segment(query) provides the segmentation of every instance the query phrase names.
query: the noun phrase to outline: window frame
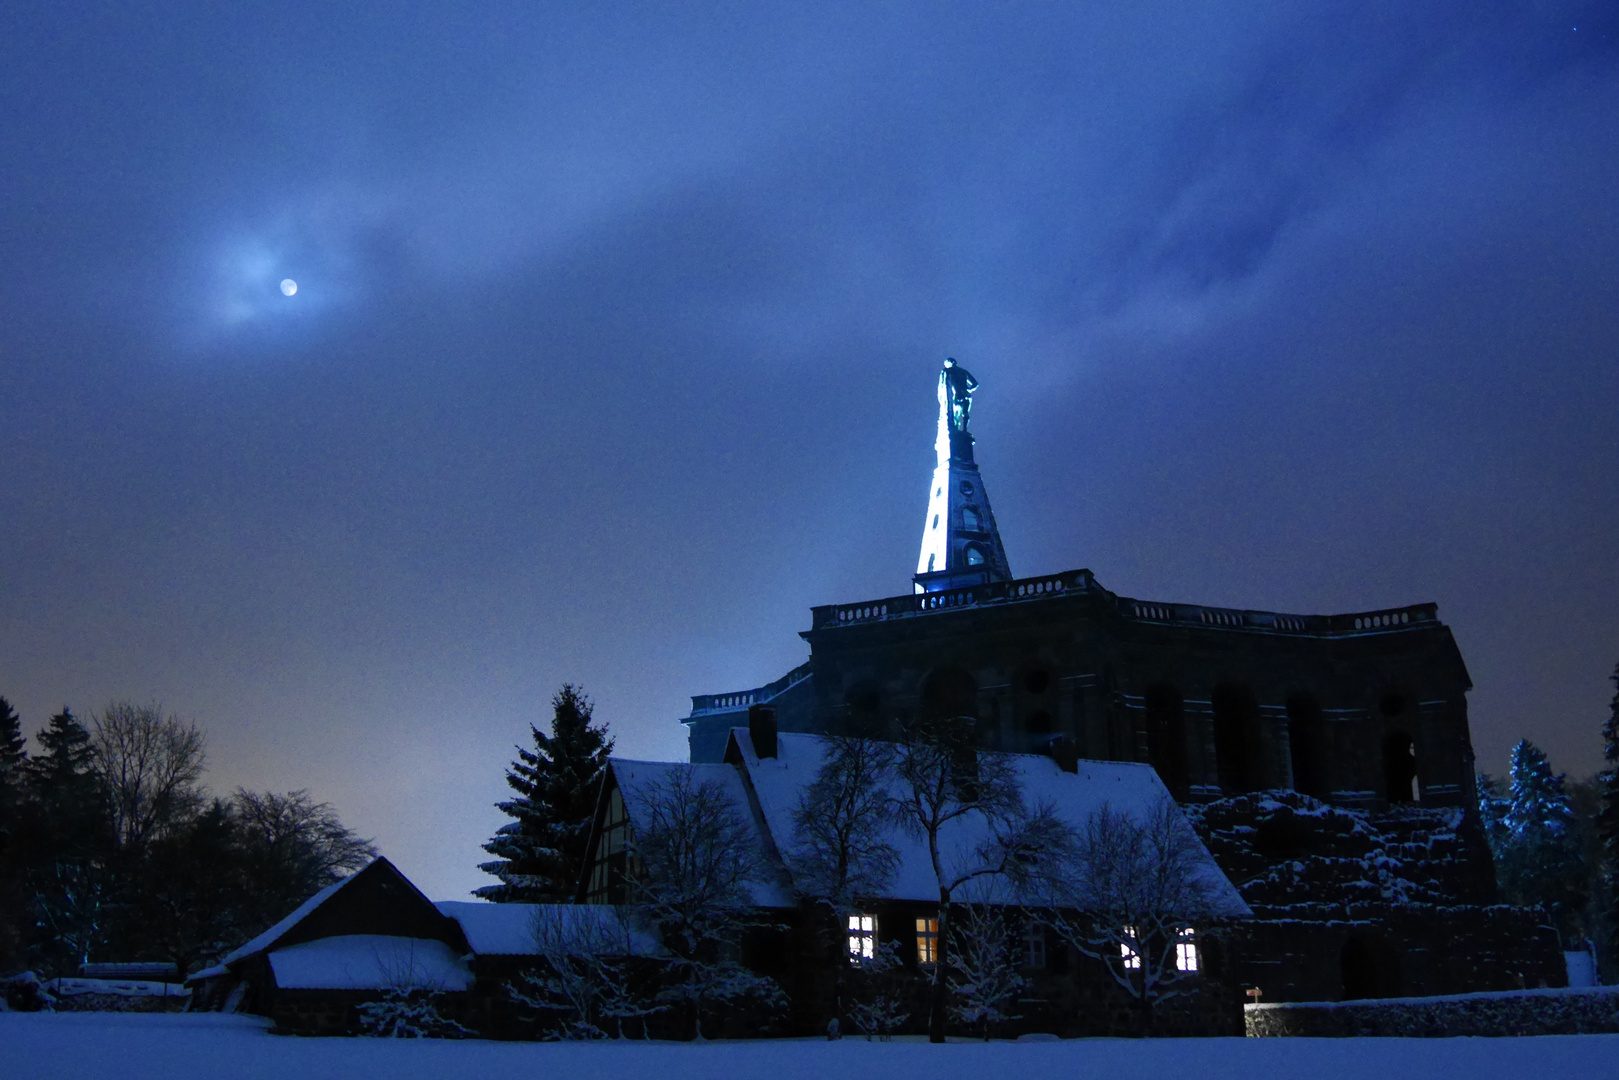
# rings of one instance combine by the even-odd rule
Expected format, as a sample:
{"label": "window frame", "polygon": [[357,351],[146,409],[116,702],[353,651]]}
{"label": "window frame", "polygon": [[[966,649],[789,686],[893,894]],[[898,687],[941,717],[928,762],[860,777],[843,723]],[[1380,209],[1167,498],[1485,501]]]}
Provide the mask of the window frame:
{"label": "window frame", "polygon": [[876,958],[878,941],[878,917],[872,913],[855,911],[847,916],[846,942],[847,946],[846,955],[851,966],[858,967]]}
{"label": "window frame", "polygon": [[933,964],[937,962],[938,954],[938,933],[939,923],[937,917],[916,917],[915,922],[916,936],[916,955],[918,964]]}

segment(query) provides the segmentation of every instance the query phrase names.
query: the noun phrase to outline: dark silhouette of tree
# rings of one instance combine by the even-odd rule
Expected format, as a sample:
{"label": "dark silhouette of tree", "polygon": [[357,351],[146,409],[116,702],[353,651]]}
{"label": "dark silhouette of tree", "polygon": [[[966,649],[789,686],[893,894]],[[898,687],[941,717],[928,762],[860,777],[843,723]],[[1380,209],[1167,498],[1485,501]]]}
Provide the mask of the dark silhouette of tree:
{"label": "dark silhouette of tree", "polygon": [[242,873],[254,886],[243,913],[244,925],[261,929],[317,891],[370,863],[379,854],[370,840],[360,838],[343,825],[332,806],[315,802],[306,790],[283,794],[254,792],[239,788],[231,798],[230,809]]}
{"label": "dark silhouette of tree", "polygon": [[1601,807],[1596,820],[1603,851],[1603,872],[1598,886],[1603,893],[1602,905],[1606,910],[1606,954],[1610,967],[1619,967],[1619,664],[1611,680],[1615,683],[1615,694],[1610,706],[1610,713],[1603,727],[1604,761],[1605,767],[1599,775],[1601,790]]}
{"label": "dark silhouette of tree", "polygon": [[111,836],[105,815],[105,794],[94,768],[94,754],[90,734],[65,705],[34,737],[40,749],[29,762],[28,775],[30,794],[37,804],[44,829],[44,843],[57,858],[87,858]]}
{"label": "dark silhouette of tree", "polygon": [[585,849],[598,790],[614,743],[604,727],[592,724],[592,703],[576,685],[566,683],[552,699],[554,713],[549,736],[531,725],[534,750],[517,749],[518,759],[508,768],[506,781],[517,797],[497,804],[499,809],[516,820],[501,827],[483,849],[498,858],[479,867],[501,882],[474,890],[474,896],[498,902],[567,902],[573,899],[587,854]]}
{"label": "dark silhouette of tree", "polygon": [[769,1024],[785,1010],[787,999],[774,981],[749,970],[735,959],[742,937],[757,914],[750,884],[763,871],[763,855],[752,826],[715,780],[697,780],[689,770],[676,767],[650,786],[643,799],[642,814],[631,837],[632,852],[642,871],[633,881],[637,898],[661,932],[661,939],[674,958],[669,967],[674,976],[657,997],[683,1008],[691,1022],[693,1037],[702,1040],[704,1015],[750,1012],[758,1022]]}
{"label": "dark silhouette of tree", "polygon": [[6,699],[0,696],[0,829],[6,829],[10,810],[22,799],[27,757],[24,740],[18,715]]}
{"label": "dark silhouette of tree", "polygon": [[199,786],[205,763],[205,739],[195,725],[163,714],[160,705],[138,706],[128,702],[112,702],[93,719],[92,744],[94,767],[106,791],[114,848],[121,854],[138,857],[150,841],[183,824],[202,808],[203,796]]}
{"label": "dark silhouette of tree", "polygon": [[[939,891],[937,941],[928,1024],[930,1042],[944,1042],[952,995],[948,979],[952,912],[958,891],[965,886],[1010,888],[1048,893],[1055,885],[1060,866],[1074,841],[1072,830],[1048,807],[1026,807],[1013,755],[984,753],[975,746],[970,716],[921,721],[911,726],[896,753],[893,811],[904,828],[926,844]],[[969,852],[946,850],[940,836],[954,821],[975,820],[985,826],[984,839]]]}

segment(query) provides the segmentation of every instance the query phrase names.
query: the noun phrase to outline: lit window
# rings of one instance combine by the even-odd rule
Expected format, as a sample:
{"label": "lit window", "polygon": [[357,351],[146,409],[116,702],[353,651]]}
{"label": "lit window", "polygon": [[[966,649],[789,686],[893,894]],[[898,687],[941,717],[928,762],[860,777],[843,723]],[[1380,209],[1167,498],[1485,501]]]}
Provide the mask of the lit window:
{"label": "lit window", "polygon": [[1199,970],[1199,960],[1197,947],[1193,940],[1193,934],[1192,930],[1187,930],[1176,943],[1176,965],[1178,970],[1185,972],[1195,972]]}
{"label": "lit window", "polygon": [[921,963],[935,963],[937,959],[938,923],[936,919],[917,918],[916,924],[917,959]]}
{"label": "lit window", "polygon": [[1044,970],[1047,965],[1046,942],[1045,928],[1041,923],[1031,921],[1026,925],[1024,941],[1025,951],[1024,963],[1027,968]]}
{"label": "lit window", "polygon": [[1141,965],[1141,960],[1135,927],[1127,926],[1124,929],[1124,938],[1120,946],[1123,959],[1123,966],[1127,969],[1139,969]]}
{"label": "lit window", "polygon": [[876,951],[876,917],[872,915],[853,914],[848,917],[848,957],[851,964],[858,966],[862,963],[875,957]]}

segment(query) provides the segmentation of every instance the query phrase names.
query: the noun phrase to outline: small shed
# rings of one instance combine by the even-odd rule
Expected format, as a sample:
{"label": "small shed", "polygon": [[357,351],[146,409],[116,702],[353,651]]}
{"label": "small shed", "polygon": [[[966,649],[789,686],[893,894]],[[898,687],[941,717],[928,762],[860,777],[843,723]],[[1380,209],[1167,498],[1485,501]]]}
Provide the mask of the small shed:
{"label": "small shed", "polygon": [[459,922],[441,912],[388,860],[380,857],[355,874],[319,892],[273,926],[224,957],[219,964],[195,973],[187,981],[201,1007],[270,1015],[283,1030],[314,1034],[352,1030],[354,1007],[390,991],[424,988],[444,994],[452,1004],[471,990],[475,979],[467,958],[469,947]]}

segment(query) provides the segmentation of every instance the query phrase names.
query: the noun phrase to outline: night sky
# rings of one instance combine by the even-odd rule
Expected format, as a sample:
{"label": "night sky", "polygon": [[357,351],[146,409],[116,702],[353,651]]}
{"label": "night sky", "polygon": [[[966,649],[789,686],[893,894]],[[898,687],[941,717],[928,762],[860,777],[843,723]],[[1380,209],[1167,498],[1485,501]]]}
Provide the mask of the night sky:
{"label": "night sky", "polygon": [[1619,632],[1619,8],[1594,2],[701,5],[55,3],[0,6],[0,687],[33,732],[65,702],[85,717],[114,697],[161,704],[207,730],[212,788],[310,788],[439,899],[476,887],[506,764],[563,680],[582,683],[628,756],[682,759],[689,695],[755,687],[803,661],[810,606],[908,592],[932,467],[937,365],[955,355],[983,382],[972,413],[978,456],[1015,575],[1090,567],[1106,587],[1132,596],[1316,614],[1436,601],[1468,661],[1480,767],[1503,772],[1511,743],[1527,734],[1573,775],[1596,770]]}

